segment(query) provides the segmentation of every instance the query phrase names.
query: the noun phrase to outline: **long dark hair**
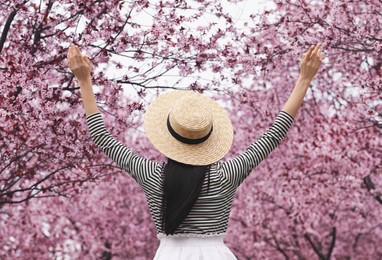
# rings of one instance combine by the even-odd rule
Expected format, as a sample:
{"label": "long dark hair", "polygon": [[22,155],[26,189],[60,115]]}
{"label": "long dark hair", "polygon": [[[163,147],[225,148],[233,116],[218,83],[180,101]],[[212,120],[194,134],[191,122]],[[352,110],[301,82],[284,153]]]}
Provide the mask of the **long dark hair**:
{"label": "long dark hair", "polygon": [[207,193],[209,188],[209,174],[210,166],[196,166],[180,163],[174,160],[168,159],[168,163],[165,165],[164,172],[163,192],[162,209],[162,230],[167,235],[174,234],[176,230],[189,213],[194,205],[200,193],[206,174],[208,174],[208,184]]}

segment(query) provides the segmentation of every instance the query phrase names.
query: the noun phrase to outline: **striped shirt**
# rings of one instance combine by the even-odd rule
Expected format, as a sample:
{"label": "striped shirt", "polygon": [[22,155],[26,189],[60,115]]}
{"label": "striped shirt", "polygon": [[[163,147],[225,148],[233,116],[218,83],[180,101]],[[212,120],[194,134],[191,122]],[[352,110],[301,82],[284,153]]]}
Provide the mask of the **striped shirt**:
{"label": "striped shirt", "polygon": [[[209,191],[207,194],[207,175],[202,186],[201,191],[197,200],[189,214],[183,221],[175,232],[175,234],[184,235],[199,235],[204,236],[222,234],[226,233],[229,216],[235,192],[239,186],[255,167],[271,153],[285,136],[293,121],[293,117],[281,110],[272,126],[256,141],[249,146],[243,153],[232,159],[226,162],[218,162],[211,165],[209,174],[210,184]],[[163,171],[165,164],[161,164],[144,158],[136,154],[112,137],[105,127],[101,114],[98,112],[87,117],[88,124],[91,136],[96,145],[108,156],[133,177],[142,188],[146,196],[151,215],[154,221],[156,227],[157,233],[161,235],[164,233],[161,227],[161,211],[163,188]]]}

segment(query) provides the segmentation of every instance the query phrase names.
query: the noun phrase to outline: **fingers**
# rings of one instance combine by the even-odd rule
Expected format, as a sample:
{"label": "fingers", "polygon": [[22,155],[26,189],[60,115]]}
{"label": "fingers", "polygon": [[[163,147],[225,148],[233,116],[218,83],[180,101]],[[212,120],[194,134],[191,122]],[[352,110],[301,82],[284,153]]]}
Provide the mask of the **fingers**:
{"label": "fingers", "polygon": [[84,55],[82,55],[82,54],[79,47],[72,43],[68,50],[67,57],[69,66],[71,64],[80,64],[84,62],[85,64],[90,65],[91,65],[91,63],[89,59]]}
{"label": "fingers", "polygon": [[301,63],[302,63],[306,62],[309,58],[314,48],[314,45],[310,46],[310,47],[307,52],[305,52],[302,56]]}
{"label": "fingers", "polygon": [[68,51],[68,55],[67,53],[68,58],[72,58],[79,55],[80,56],[82,56],[79,47],[73,44],[69,47]]}
{"label": "fingers", "polygon": [[321,48],[317,54],[317,56],[320,60],[321,61],[324,59],[325,55],[323,54]]}
{"label": "fingers", "polygon": [[318,55],[316,54],[321,50],[320,47],[321,49],[321,44],[320,43],[316,44],[316,45],[311,53],[312,54],[308,57],[310,58],[314,56],[314,55]]}
{"label": "fingers", "polygon": [[306,57],[310,58],[315,46],[313,45],[312,44],[306,53]]}
{"label": "fingers", "polygon": [[87,56],[83,55],[82,57],[84,62],[88,65],[91,66],[92,65],[90,61]]}
{"label": "fingers", "polygon": [[75,48],[74,46],[76,45],[72,44],[69,48],[68,50],[67,57],[69,63],[73,61],[75,59],[76,53]]}
{"label": "fingers", "polygon": [[67,54],[67,63],[70,69],[72,67],[73,55],[71,47],[70,47]]}
{"label": "fingers", "polygon": [[72,50],[72,45],[71,45],[68,50],[67,57],[69,61],[71,59],[73,55]]}
{"label": "fingers", "polygon": [[83,62],[83,60],[81,52],[79,48],[75,45],[74,46],[72,49],[73,53],[73,58],[77,61],[75,62],[79,63]]}
{"label": "fingers", "polygon": [[72,45],[73,47],[73,52],[77,55],[82,56],[81,52],[78,46],[76,45]]}

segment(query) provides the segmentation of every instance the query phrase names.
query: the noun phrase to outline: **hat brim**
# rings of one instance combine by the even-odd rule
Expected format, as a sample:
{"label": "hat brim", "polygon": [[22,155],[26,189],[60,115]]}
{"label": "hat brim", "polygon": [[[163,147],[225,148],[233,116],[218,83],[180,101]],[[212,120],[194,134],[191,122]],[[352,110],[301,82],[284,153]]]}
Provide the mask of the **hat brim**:
{"label": "hat brim", "polygon": [[[227,154],[231,147],[233,139],[233,129],[231,121],[227,113],[222,106],[207,96],[191,91],[172,91],[164,93],[152,102],[144,116],[144,129],[149,140],[159,152],[169,158],[182,163],[193,165],[208,165],[217,162]],[[175,139],[168,130],[167,125],[167,118],[176,101],[188,95],[196,95],[204,100],[209,108],[213,116],[213,130],[209,138],[201,144],[185,144]]]}

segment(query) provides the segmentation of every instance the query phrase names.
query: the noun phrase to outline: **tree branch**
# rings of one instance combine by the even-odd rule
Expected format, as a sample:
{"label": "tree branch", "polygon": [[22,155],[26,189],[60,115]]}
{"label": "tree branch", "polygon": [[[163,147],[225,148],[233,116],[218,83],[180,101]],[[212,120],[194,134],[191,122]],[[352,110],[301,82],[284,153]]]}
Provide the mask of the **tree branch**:
{"label": "tree branch", "polygon": [[178,89],[182,89],[180,88],[172,87],[163,85],[149,86],[145,86],[144,84],[127,80],[117,80],[116,82],[119,84],[128,84],[138,86],[147,89],[153,88],[160,89],[173,89],[177,90]]}
{"label": "tree branch", "polygon": [[326,259],[330,259],[332,253],[335,245],[336,239],[336,227],[333,227],[331,234],[332,238],[328,251]]}
{"label": "tree branch", "polygon": [[15,17],[18,10],[17,8],[16,10],[12,11],[8,17],[8,18],[5,24],[0,40],[0,52],[1,52],[5,43],[11,24]]}
{"label": "tree branch", "polygon": [[18,7],[18,8],[12,11],[8,17],[8,18],[4,26],[4,27],[0,40],[0,54],[4,46],[8,33],[10,29],[10,27],[17,13],[17,12],[20,8],[20,6],[21,6],[28,2],[28,0],[23,0],[25,1],[21,4],[17,5]]}
{"label": "tree branch", "polygon": [[[375,185],[372,180],[370,175],[367,175],[367,176],[363,178],[364,183],[368,191],[370,192],[370,191],[375,189],[376,188]],[[378,203],[382,204],[382,198],[381,194],[378,194],[374,195],[374,197],[377,201]]]}
{"label": "tree branch", "polygon": [[311,239],[309,235],[310,234],[305,234],[304,237],[309,243],[311,247],[312,247],[315,252],[319,257],[320,260],[326,260],[325,256],[322,254],[321,250],[317,248],[317,247]]}

